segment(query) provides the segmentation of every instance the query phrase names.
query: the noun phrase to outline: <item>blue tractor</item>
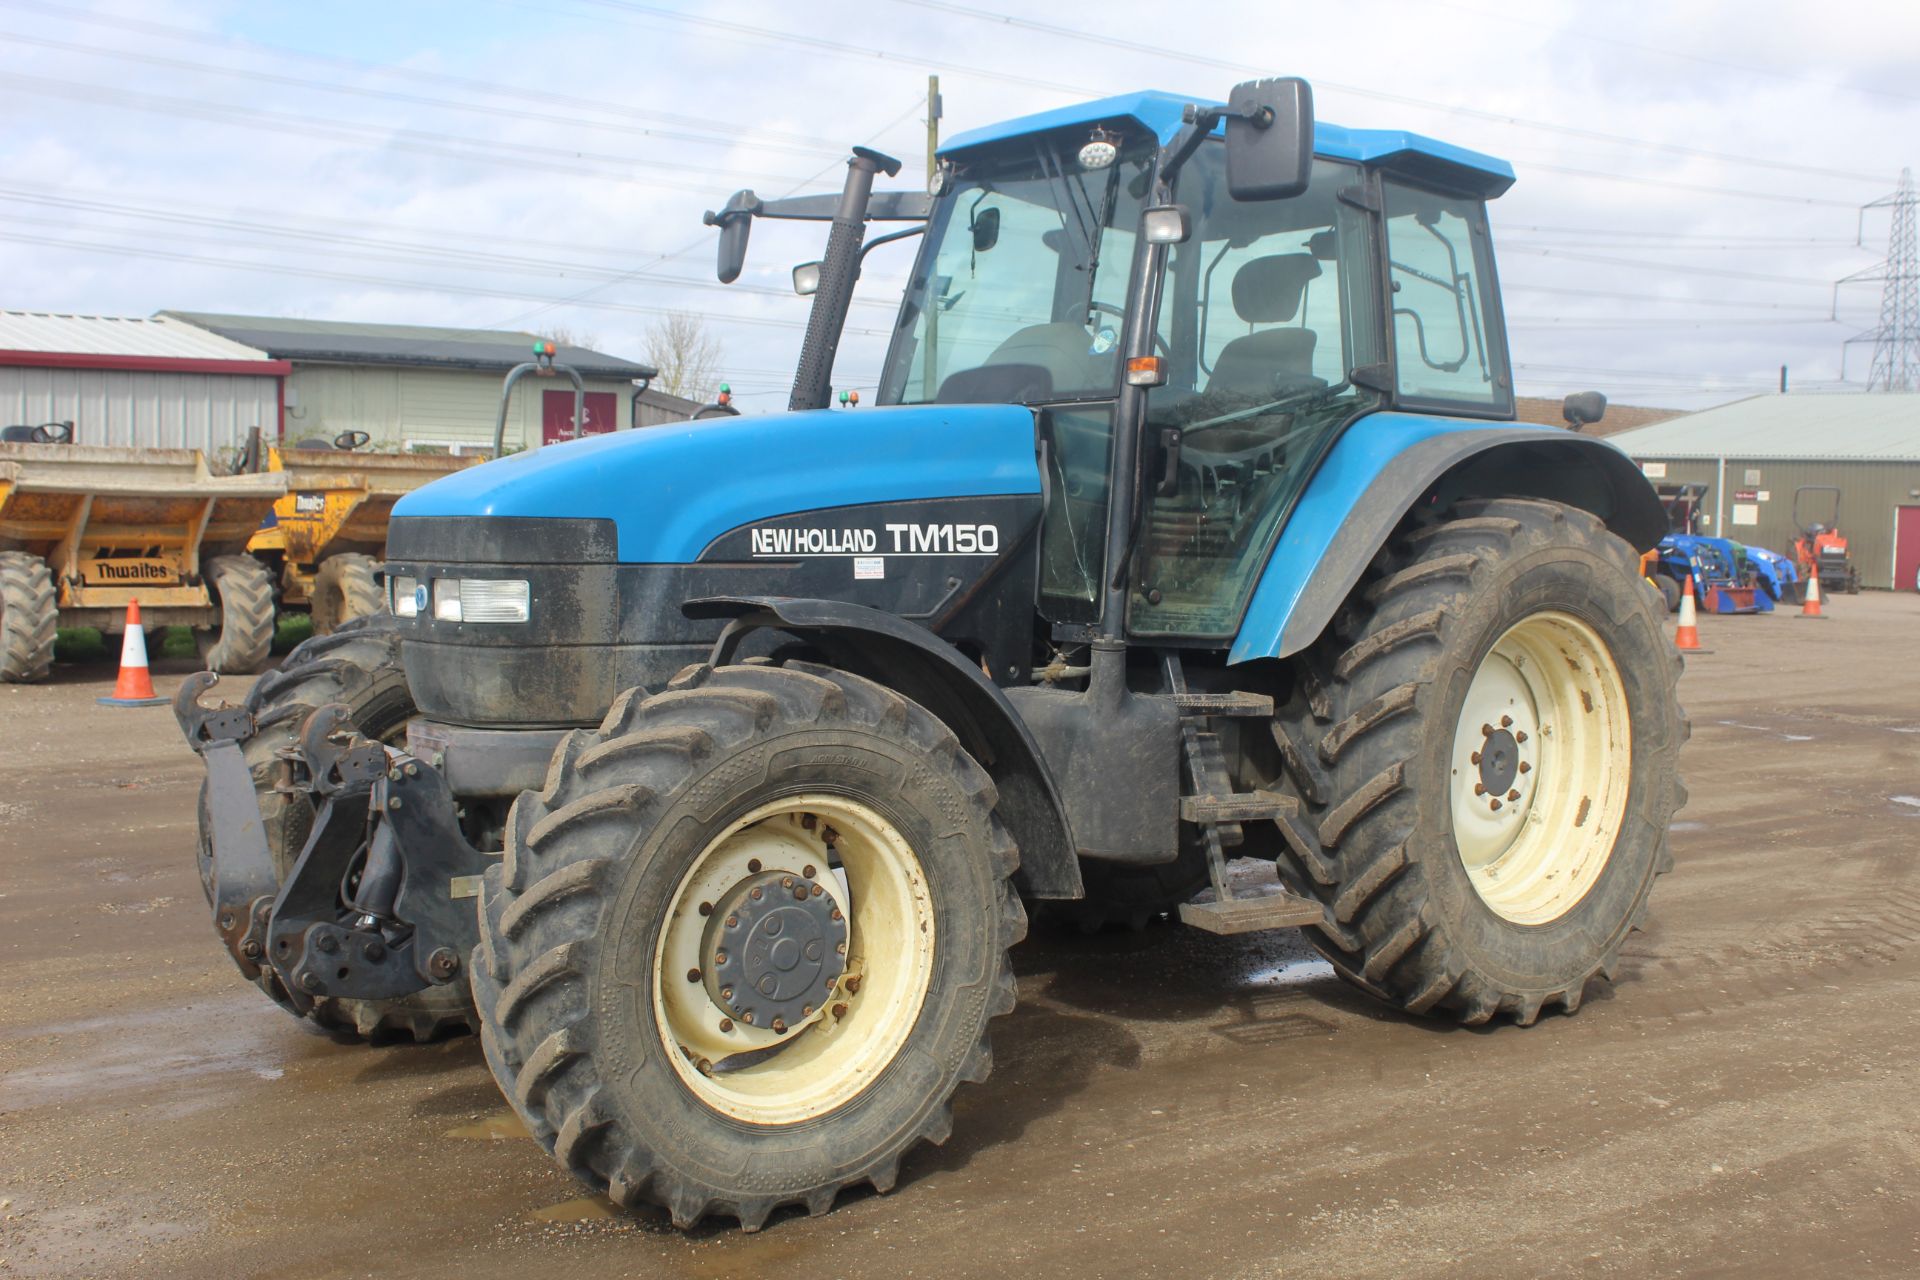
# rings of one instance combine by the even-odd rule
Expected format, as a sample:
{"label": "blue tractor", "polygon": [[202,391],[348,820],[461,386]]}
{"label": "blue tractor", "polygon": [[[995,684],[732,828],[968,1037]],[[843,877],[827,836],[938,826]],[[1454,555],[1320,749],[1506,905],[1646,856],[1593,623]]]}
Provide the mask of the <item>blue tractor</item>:
{"label": "blue tractor", "polygon": [[[502,1091],[560,1165],[621,1204],[657,1203],[683,1226],[715,1213],[756,1229],[780,1205],[823,1211],[850,1184],[892,1187],[904,1152],[949,1134],[955,1088],[989,1074],[988,1028],[1017,998],[1010,958],[1033,904],[1072,903],[1122,919],[1159,911],[1216,934],[1301,927],[1345,979],[1399,1011],[1476,1025],[1576,1010],[1643,916],[1681,791],[1679,663],[1637,559],[1666,532],[1660,503],[1629,459],[1601,440],[1518,424],[1486,207],[1514,181],[1505,162],[1415,135],[1316,124],[1304,81],[1240,84],[1223,104],[1145,92],[1013,120],[947,142],[927,194],[873,191],[897,161],[856,148],[839,194],[764,201],[742,191],[715,213],[723,281],[739,274],[754,219],[795,217],[829,224],[789,410],[588,438],[493,462],[417,490],[397,505],[383,569],[393,612],[306,643],[233,708],[200,701],[213,677],[191,677],[175,708],[207,771],[200,860],[218,934],[243,973],[294,1014],[369,1038],[476,1025]],[[857,413],[828,408],[833,359],[866,249],[919,238],[875,400]],[[1232,859],[1277,867],[1277,885],[1249,891]]]}

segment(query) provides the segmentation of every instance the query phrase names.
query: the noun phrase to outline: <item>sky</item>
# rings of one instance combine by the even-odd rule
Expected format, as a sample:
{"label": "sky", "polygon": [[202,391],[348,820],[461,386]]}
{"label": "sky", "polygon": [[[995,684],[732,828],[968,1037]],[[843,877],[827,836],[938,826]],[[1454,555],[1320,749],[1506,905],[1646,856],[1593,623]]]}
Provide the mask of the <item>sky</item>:
{"label": "sky", "polygon": [[[790,292],[789,269],[822,251],[820,224],[756,224],[746,273],[730,288],[713,279],[714,234],[699,218],[743,186],[763,196],[839,188],[849,145],[872,145],[905,161],[897,186],[924,185],[927,76],[940,76],[946,134],[1076,101],[1151,87],[1211,99],[1254,75],[1298,74],[1313,82],[1318,116],[1350,127],[1409,129],[1509,159],[1520,180],[1491,210],[1519,392],[1551,396],[1594,387],[1621,403],[1699,407],[1774,388],[1784,363],[1794,390],[1842,390],[1842,342],[1876,323],[1881,286],[1833,282],[1878,267],[1888,219],[1860,212],[1920,157],[1920,4],[1890,0],[1745,0],[1735,3],[1454,0],[1066,5],[900,0],[693,4],[631,0],[331,0],[327,4],[0,0],[0,309],[134,316],[172,309],[571,333],[612,354],[640,358],[648,323],[666,310],[700,312],[723,348],[722,372],[748,411],[784,408],[808,303]],[[869,257],[836,367],[836,385],[872,391],[914,241]],[[1872,350],[1855,345],[1844,371],[1862,383]]]}

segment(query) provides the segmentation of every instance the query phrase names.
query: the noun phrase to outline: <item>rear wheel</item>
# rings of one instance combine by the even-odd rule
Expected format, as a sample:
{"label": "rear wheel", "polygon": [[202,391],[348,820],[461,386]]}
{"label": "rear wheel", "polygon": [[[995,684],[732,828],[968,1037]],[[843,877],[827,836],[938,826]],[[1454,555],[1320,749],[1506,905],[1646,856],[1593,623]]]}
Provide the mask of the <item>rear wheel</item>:
{"label": "rear wheel", "polygon": [[0,551],[0,682],[27,683],[45,679],[51,671],[58,617],[57,598],[50,569],[41,558],[20,551]]}
{"label": "rear wheel", "polygon": [[[398,634],[390,617],[347,624],[330,636],[311,639],[294,648],[278,670],[257,680],[244,703],[259,730],[244,746],[270,851],[279,877],[284,881],[305,843],[316,814],[305,792],[280,786],[287,766],[277,753],[294,744],[300,725],[312,709],[330,703],[346,704],[353,727],[367,737],[392,745],[401,743],[415,708],[400,663]],[[424,1040],[472,1026],[471,998],[464,984],[454,982],[390,1000],[319,999],[307,1016],[329,1030],[369,1038],[395,1036]],[[199,848],[203,887],[211,901],[212,861],[203,788]],[[284,1007],[293,1008],[274,971],[267,969],[260,980],[264,990]]]}
{"label": "rear wheel", "polygon": [[221,619],[217,634],[195,633],[207,669],[220,674],[249,674],[259,671],[268,660],[275,629],[274,583],[271,571],[260,561],[248,555],[214,556],[206,565],[206,579]]}
{"label": "rear wheel", "polygon": [[658,1203],[684,1228],[712,1212],[736,1217],[751,1231],[782,1203],[825,1212],[841,1188],[862,1181],[890,1190],[902,1155],[921,1140],[944,1141],[951,1128],[950,1096],[962,1081],[984,1081],[991,1067],[986,1024],[1015,1003],[1007,949],[1025,934],[1025,917],[1011,884],[1018,853],[996,816],[993,784],[933,715],[880,685],[829,668],[796,665],[689,668],[661,695],[623,694],[598,730],[574,732],[556,752],[544,790],[520,796],[509,820],[505,861],[485,874],[480,942],[471,969],[487,1058],[501,1086],[536,1138],[579,1179],[621,1204]]}
{"label": "rear wheel", "polygon": [[1654,878],[1670,866],[1666,826],[1685,798],[1675,768],[1688,727],[1675,697],[1680,664],[1629,548],[1587,513],[1543,501],[1501,500],[1462,504],[1447,518],[1417,525],[1385,549],[1331,633],[1307,658],[1303,687],[1278,718],[1313,840],[1281,863],[1287,880],[1328,907],[1328,923],[1309,933],[1341,974],[1399,1008],[1480,1023],[1502,1014],[1530,1024],[1545,1006],[1576,1010],[1592,977],[1611,973],[1625,936],[1641,921]]}
{"label": "rear wheel", "polygon": [[1668,613],[1675,613],[1680,609],[1682,598],[1682,588],[1679,582],[1673,578],[1662,573],[1654,578]]}
{"label": "rear wheel", "polygon": [[385,597],[376,579],[377,564],[373,557],[357,553],[339,553],[323,560],[316,573],[311,604],[311,616],[315,635],[329,635],[343,624],[354,619],[386,611]]}

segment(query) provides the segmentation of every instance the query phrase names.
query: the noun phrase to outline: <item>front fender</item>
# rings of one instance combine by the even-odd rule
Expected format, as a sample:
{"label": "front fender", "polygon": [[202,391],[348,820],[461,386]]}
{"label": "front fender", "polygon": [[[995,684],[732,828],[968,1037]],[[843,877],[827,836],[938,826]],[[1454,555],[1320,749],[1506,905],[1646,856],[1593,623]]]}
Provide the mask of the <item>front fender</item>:
{"label": "front fender", "polygon": [[756,628],[773,628],[805,638],[830,664],[886,686],[920,704],[952,729],[963,746],[992,777],[999,795],[997,810],[1021,849],[1021,876],[1033,897],[1077,900],[1085,893],[1066,810],[1038,744],[1005,694],[954,646],[929,631],[883,611],[833,600],[741,596],[704,598],[687,602],[682,611],[690,618],[724,618],[732,620],[715,649],[715,663],[726,660],[741,635]]}
{"label": "front fender", "polygon": [[1305,489],[1255,589],[1229,655],[1230,664],[1298,653],[1318,638],[1394,528],[1426,496],[1448,503],[1467,497],[1521,496],[1550,499],[1591,511],[1640,552],[1652,548],[1666,531],[1665,514],[1653,489],[1625,453],[1601,440],[1551,429],[1397,413],[1377,413],[1358,421],[1341,436]]}

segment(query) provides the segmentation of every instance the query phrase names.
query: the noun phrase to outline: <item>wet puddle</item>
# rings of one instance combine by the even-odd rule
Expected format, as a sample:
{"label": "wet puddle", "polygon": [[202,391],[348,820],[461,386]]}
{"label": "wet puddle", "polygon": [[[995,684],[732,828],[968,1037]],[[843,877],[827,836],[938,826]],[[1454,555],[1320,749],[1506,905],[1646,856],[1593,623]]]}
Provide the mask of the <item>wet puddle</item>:
{"label": "wet puddle", "polygon": [[471,1123],[453,1128],[445,1132],[444,1137],[453,1139],[500,1140],[523,1139],[530,1138],[531,1134],[519,1116],[511,1111],[503,1111],[489,1115]]}
{"label": "wet puddle", "polygon": [[1724,726],[1762,733],[1791,742],[1815,741],[1814,735],[1786,733],[1776,729],[1729,720],[1720,720],[1713,723]]}

